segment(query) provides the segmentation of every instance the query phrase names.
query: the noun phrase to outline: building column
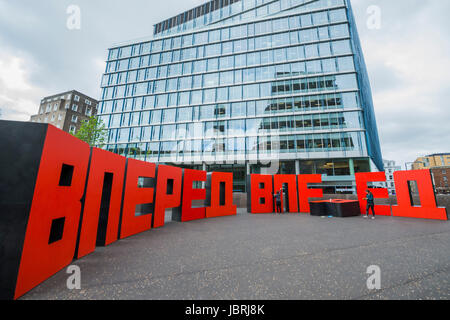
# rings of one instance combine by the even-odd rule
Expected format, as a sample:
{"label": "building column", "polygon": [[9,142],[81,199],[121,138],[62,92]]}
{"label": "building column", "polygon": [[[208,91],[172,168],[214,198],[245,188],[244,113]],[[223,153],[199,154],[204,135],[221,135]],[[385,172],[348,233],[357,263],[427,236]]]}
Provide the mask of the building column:
{"label": "building column", "polygon": [[[350,160],[349,158],[349,162],[350,174],[351,176],[355,176],[354,160],[351,158]],[[353,179],[352,182],[352,187],[353,187],[355,191],[354,190],[354,194],[356,194],[356,179]]]}
{"label": "building column", "polygon": [[355,174],[354,161],[353,159],[349,159],[349,165],[350,171],[350,175],[354,176]]}
{"label": "building column", "polygon": [[296,175],[299,175],[300,173],[300,160],[295,160],[295,169]]}

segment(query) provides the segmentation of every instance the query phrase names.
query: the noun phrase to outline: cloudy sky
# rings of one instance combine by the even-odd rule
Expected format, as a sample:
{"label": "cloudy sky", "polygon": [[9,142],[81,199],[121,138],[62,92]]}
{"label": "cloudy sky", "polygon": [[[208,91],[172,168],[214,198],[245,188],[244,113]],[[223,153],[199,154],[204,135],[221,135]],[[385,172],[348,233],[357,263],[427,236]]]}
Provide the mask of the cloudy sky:
{"label": "cloudy sky", "polygon": [[[151,36],[154,24],[205,1],[198,0],[0,0],[0,106],[2,119],[27,121],[32,114],[36,113],[41,99],[45,96],[68,90],[75,89],[98,99],[101,76],[104,70],[107,48],[116,43]],[[359,31],[372,86],[380,139],[384,158],[395,160],[400,164],[415,160],[417,156],[436,152],[450,152],[450,82],[447,75],[450,70],[450,21],[447,16],[450,11],[450,0],[352,0]],[[72,4],[80,7],[81,23],[79,31],[67,29],[68,9]],[[379,29],[370,27],[374,11],[367,10],[372,6],[380,8],[381,24]]]}

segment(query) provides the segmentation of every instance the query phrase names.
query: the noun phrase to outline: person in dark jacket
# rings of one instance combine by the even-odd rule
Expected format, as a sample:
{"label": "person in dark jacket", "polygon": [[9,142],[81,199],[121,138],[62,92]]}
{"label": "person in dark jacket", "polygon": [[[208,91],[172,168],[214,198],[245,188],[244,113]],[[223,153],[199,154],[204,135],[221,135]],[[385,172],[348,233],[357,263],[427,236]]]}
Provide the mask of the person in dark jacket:
{"label": "person in dark jacket", "polygon": [[367,200],[366,214],[364,217],[364,218],[368,218],[369,214],[369,211],[372,210],[372,215],[373,213],[372,219],[375,219],[375,211],[374,207],[375,207],[374,201],[374,197],[371,191],[370,190],[366,190],[366,193],[367,197],[363,199],[366,200]]}
{"label": "person in dark jacket", "polygon": [[281,202],[281,192],[279,191],[274,195],[276,207],[276,213],[280,213],[280,214],[282,213]]}

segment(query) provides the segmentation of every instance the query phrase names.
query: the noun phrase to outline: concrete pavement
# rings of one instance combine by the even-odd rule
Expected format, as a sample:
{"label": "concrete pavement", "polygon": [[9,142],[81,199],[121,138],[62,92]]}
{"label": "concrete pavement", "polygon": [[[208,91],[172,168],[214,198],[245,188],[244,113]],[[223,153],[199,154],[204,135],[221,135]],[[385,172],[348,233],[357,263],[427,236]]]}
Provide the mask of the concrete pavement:
{"label": "concrete pavement", "polygon": [[[81,290],[68,290],[66,284],[69,275],[63,270],[27,294],[21,299],[196,299],[297,299],[450,299],[450,222],[433,221],[386,217],[379,217],[374,221],[361,218],[319,218],[301,214],[269,215],[251,215],[240,209],[238,216],[209,219],[184,223],[171,222],[162,227],[117,242],[107,248],[97,248],[94,253],[73,263],[81,268]],[[376,265],[381,268],[381,290],[372,291],[367,288],[367,266]]]}

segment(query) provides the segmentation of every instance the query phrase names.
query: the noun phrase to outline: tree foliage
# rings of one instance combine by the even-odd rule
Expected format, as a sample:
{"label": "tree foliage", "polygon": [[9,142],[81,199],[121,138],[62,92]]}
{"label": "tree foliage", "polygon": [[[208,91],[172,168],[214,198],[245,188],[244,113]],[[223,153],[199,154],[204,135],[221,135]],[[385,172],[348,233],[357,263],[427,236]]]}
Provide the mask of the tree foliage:
{"label": "tree foliage", "polygon": [[107,137],[107,131],[104,124],[100,119],[95,116],[91,116],[88,120],[84,120],[80,128],[74,135],[74,136],[83,141],[87,143],[91,146],[98,146],[104,143]]}

